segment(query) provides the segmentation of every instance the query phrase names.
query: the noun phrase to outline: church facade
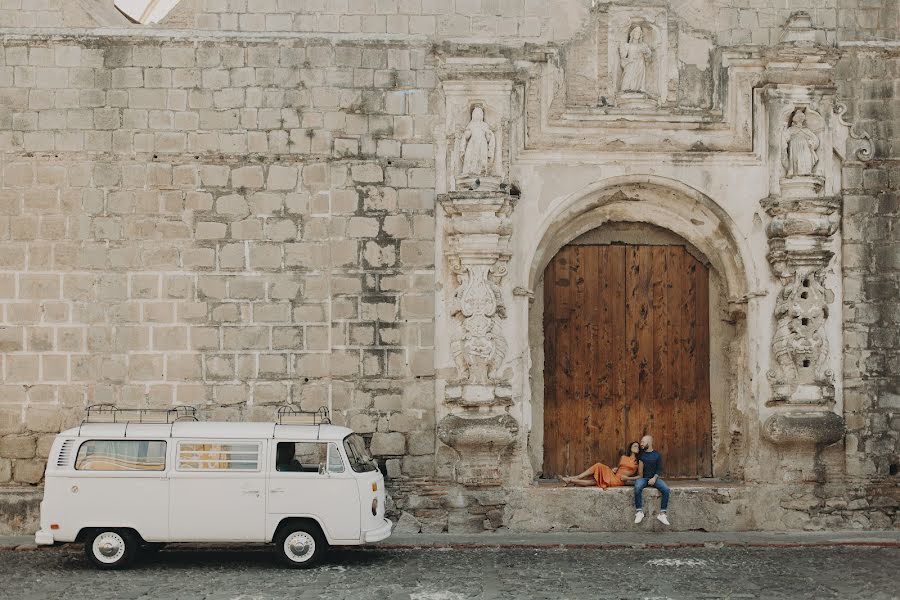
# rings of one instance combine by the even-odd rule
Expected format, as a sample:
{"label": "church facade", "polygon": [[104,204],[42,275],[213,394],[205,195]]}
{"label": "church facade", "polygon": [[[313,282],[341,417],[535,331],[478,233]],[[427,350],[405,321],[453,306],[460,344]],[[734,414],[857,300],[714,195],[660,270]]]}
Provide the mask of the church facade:
{"label": "church facade", "polygon": [[748,8],[737,2],[332,1],[183,0],[157,24],[138,25],[100,1],[0,10],[0,234],[2,396],[0,405],[0,533],[34,526],[44,464],[55,432],[79,423],[88,404],[131,407],[197,406],[206,419],[270,420],[282,403],[329,410],[333,421],[361,432],[387,477],[391,515],[404,531],[630,530],[630,490],[564,489],[557,479],[599,462],[615,465],[627,443],[651,433],[673,488],[671,514],[675,530],[782,530],[897,527],[900,498],[900,246],[897,233],[900,153],[900,14],[895,6],[801,1]]}

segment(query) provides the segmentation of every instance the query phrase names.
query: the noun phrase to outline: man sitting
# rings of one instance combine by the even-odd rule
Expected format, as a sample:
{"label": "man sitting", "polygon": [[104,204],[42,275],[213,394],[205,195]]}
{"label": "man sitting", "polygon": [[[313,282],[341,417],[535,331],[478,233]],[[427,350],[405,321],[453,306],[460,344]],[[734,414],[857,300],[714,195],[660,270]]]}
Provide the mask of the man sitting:
{"label": "man sitting", "polygon": [[653,449],[653,438],[649,435],[645,435],[640,442],[641,452],[638,459],[642,464],[642,476],[634,481],[634,501],[636,512],[634,523],[638,524],[643,520],[644,516],[642,505],[642,491],[648,486],[657,488],[662,495],[661,510],[656,519],[666,525],[670,525],[667,516],[667,508],[670,492],[669,488],[660,477],[662,470],[662,462],[661,455]]}

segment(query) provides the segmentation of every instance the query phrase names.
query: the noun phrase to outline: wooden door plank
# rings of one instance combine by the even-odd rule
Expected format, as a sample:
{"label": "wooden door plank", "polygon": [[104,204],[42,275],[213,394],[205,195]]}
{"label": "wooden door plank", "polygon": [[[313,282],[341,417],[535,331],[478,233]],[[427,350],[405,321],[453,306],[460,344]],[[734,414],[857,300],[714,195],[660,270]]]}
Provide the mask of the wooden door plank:
{"label": "wooden door plank", "polygon": [[562,475],[567,473],[566,468],[569,452],[568,440],[566,434],[566,429],[568,422],[566,411],[566,399],[572,396],[571,362],[570,347],[572,339],[571,333],[572,315],[572,286],[571,253],[569,247],[565,247],[560,250],[556,281],[557,288],[556,292],[560,318],[559,329],[559,336],[556,341],[558,359],[556,364],[557,372],[557,380],[556,395],[557,399],[556,424],[557,454],[554,475]]}
{"label": "wooden door plank", "polygon": [[611,322],[613,313],[612,296],[613,285],[610,279],[610,246],[597,246],[596,280],[597,302],[595,343],[597,351],[594,363],[596,367],[596,397],[592,417],[598,435],[602,441],[600,445],[601,451],[617,439],[617,426],[618,416],[615,412],[613,395],[614,393],[613,368],[616,357],[612,354]]}
{"label": "wooden door plank", "polygon": [[573,310],[570,323],[571,389],[570,393],[565,400],[567,417],[566,439],[568,448],[566,473],[576,473],[585,468],[581,464],[583,459],[586,429],[584,420],[585,404],[584,390],[586,361],[584,355],[585,340],[584,331],[585,322],[584,315],[584,246],[570,246],[572,259],[570,267],[573,285],[570,289]]}
{"label": "wooden door plank", "polygon": [[685,295],[683,299],[683,310],[687,318],[687,327],[684,332],[684,341],[687,358],[683,366],[686,377],[686,386],[684,392],[687,399],[686,407],[685,424],[691,427],[691,432],[685,441],[689,442],[684,449],[682,457],[685,476],[696,476],[697,466],[695,447],[697,443],[697,432],[693,429],[697,419],[697,364],[699,360],[697,353],[697,316],[696,312],[697,296],[697,268],[699,264],[695,258],[686,253],[685,259],[686,265],[686,280],[687,286]]}
{"label": "wooden door plank", "polygon": [[668,357],[666,333],[668,328],[666,305],[666,247],[653,245],[650,249],[650,316],[652,331],[652,343],[651,396],[647,399],[652,421],[651,433],[659,447],[667,447],[670,442],[671,418],[671,405],[668,398],[668,385],[666,379],[668,371]]}
{"label": "wooden door plank", "polygon": [[680,476],[681,453],[685,435],[689,433],[683,426],[683,404],[682,383],[684,378],[682,367],[683,347],[681,341],[681,334],[683,318],[682,311],[682,292],[684,285],[683,248],[675,246],[667,247],[668,268],[671,272],[671,287],[667,302],[667,310],[670,326],[667,335],[670,356],[671,384],[669,400],[672,422],[666,455],[665,470],[668,477]]}
{"label": "wooden door plank", "polygon": [[599,304],[600,294],[599,264],[602,247],[597,245],[584,246],[583,274],[585,289],[583,310],[585,325],[585,381],[584,394],[585,398],[584,411],[586,437],[583,449],[581,470],[602,458],[604,441],[601,429],[601,406],[599,402],[599,381],[601,369],[600,361],[601,353],[598,343],[599,337],[598,333],[600,313]]}

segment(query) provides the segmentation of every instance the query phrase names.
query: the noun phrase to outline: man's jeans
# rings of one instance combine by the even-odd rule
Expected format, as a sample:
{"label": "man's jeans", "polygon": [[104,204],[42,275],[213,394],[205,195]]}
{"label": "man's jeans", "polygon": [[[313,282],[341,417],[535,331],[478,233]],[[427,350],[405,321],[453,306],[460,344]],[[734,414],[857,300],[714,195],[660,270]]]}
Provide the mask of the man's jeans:
{"label": "man's jeans", "polygon": [[[650,478],[640,478],[634,481],[634,500],[635,508],[642,511],[642,493],[644,489],[648,484]],[[666,512],[670,493],[670,489],[661,478],[657,478],[655,485],[653,486],[659,490],[662,496],[661,506],[661,510]]]}

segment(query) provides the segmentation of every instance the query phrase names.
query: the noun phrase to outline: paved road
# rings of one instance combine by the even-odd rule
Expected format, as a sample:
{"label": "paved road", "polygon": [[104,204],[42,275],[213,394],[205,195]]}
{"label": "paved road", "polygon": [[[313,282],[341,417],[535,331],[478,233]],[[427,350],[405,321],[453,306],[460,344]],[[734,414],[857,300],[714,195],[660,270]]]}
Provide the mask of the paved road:
{"label": "paved road", "polygon": [[900,564],[900,549],[864,547],[794,548],[719,548],[567,550],[517,548],[456,550],[444,549],[352,549],[333,552],[324,565],[308,572],[281,569],[267,550],[206,550],[168,549],[144,559],[128,572],[99,572],[90,567],[75,546],[61,549],[0,552],[0,598],[133,599],[203,598],[208,600],[282,598],[420,600],[584,598],[597,599],[823,599],[838,598],[875,600],[900,598],[897,569]]}

